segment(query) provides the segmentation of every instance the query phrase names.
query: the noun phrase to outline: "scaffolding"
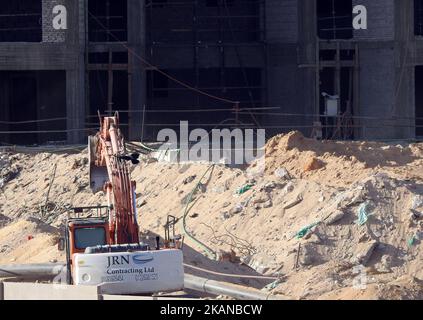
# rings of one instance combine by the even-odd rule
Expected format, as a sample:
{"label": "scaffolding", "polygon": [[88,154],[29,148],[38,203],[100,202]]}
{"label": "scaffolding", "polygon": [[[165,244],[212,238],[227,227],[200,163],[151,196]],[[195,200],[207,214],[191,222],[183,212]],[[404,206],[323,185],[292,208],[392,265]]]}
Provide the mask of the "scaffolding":
{"label": "scaffolding", "polygon": [[[92,127],[95,123],[98,111],[110,114],[116,110],[131,110],[132,94],[131,90],[132,82],[132,75],[131,54],[126,46],[121,45],[127,43],[128,35],[128,4],[126,0],[89,0],[85,2],[86,20],[87,27],[85,36],[86,42],[86,102],[89,107],[86,111],[86,116],[89,120],[86,124],[87,128]],[[121,113],[121,120],[123,123],[123,130],[128,136],[128,112]]]}
{"label": "scaffolding", "polygon": [[[264,1],[250,0],[234,1],[230,0],[180,1],[170,0],[166,1],[148,0],[145,5],[147,24],[147,52],[149,60],[155,65],[164,66],[166,73],[190,84],[193,88],[240,102],[243,107],[257,107],[266,104],[267,70]],[[147,109],[151,110],[170,109],[197,110],[207,108],[217,108],[228,109],[229,105],[189,91],[151,69],[147,71]],[[256,59],[264,62],[252,67],[244,59],[245,53],[251,50],[259,54]],[[218,121],[233,116],[230,112],[210,115],[210,120]],[[169,121],[176,116],[169,115]],[[203,115],[198,120],[208,118]],[[231,55],[231,63],[227,62]],[[176,55],[176,50],[180,55]]]}
{"label": "scaffolding", "polygon": [[320,39],[325,39],[329,40],[334,39],[349,39],[353,38],[352,17],[352,0],[317,0],[317,21],[318,35]]}
{"label": "scaffolding", "polygon": [[0,42],[42,42],[42,26],[41,22],[42,12],[42,5],[41,0],[37,1],[13,0],[15,1],[5,1],[0,7]]}

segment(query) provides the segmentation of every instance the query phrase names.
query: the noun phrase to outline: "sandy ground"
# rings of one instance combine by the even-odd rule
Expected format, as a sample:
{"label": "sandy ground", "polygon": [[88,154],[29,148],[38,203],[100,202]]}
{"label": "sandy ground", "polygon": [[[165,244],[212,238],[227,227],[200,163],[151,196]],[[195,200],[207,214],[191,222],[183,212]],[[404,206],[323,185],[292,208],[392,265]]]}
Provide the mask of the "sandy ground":
{"label": "sandy ground", "polygon": [[[267,143],[265,174],[252,178],[243,170],[217,165],[207,173],[194,194],[186,220],[188,231],[225,261],[216,261],[209,258],[197,243],[185,236],[184,256],[187,263],[223,273],[279,277],[279,281],[260,279],[240,279],[216,275],[211,278],[262,288],[270,284],[270,290],[298,299],[423,299],[423,277],[421,241],[423,232],[423,185],[422,144],[406,145],[391,145],[367,142],[322,142],[306,139],[298,131],[275,137]],[[86,152],[60,154],[0,154],[0,264],[17,263],[63,261],[63,255],[56,250],[56,243],[66,217],[66,206],[105,204],[103,192],[93,195],[88,187],[88,168]],[[204,164],[166,164],[147,160],[132,168],[132,178],[137,182],[138,214],[143,236],[148,242],[156,234],[163,235],[163,227],[169,214],[182,218],[190,193],[209,166]],[[251,189],[241,194],[236,193],[237,189],[250,184]],[[186,271],[202,276],[207,274],[187,267]],[[300,237],[296,236],[301,229],[315,224]],[[181,218],[176,230],[183,234]],[[57,168],[53,182],[51,177],[56,164]]]}

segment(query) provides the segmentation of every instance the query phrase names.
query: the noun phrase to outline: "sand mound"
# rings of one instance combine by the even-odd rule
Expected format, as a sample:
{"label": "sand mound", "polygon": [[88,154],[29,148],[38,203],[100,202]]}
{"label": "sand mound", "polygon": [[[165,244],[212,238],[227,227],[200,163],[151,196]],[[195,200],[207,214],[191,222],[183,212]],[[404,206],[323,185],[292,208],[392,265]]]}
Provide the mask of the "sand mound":
{"label": "sand mound", "polygon": [[[355,142],[321,141],[306,138],[299,132],[292,132],[285,135],[278,135],[269,140],[266,146],[266,173],[271,174],[280,167],[284,167],[298,178],[312,180],[335,186],[346,186],[371,174],[382,172],[388,172],[399,176],[403,179],[423,179],[423,174],[420,169],[422,165],[423,146],[418,144],[403,146],[372,142]],[[319,165],[310,167],[310,163],[319,161]]]}
{"label": "sand mound", "polygon": [[0,263],[4,264],[19,263],[38,263],[49,262],[50,260],[57,259],[63,260],[62,254],[57,251],[56,246],[59,235],[59,230],[36,219],[32,218],[33,219],[19,220],[0,229],[0,237],[1,241],[0,246]]}
{"label": "sand mound", "polygon": [[[279,276],[280,281],[271,285],[271,289],[294,298],[321,299],[398,299],[423,298],[421,283],[423,276],[421,243],[423,232],[423,182],[422,145],[394,145],[364,142],[321,142],[305,138],[298,132],[277,136],[268,141],[266,148],[266,173],[252,180],[244,171],[216,165],[206,176],[193,197],[192,207],[187,216],[187,230],[213,251],[225,256],[227,261],[212,261],[204,255],[204,249],[186,237],[184,251],[186,262],[192,265],[226,273]],[[13,220],[0,230],[0,246],[10,246],[0,256],[0,262],[47,262],[51,259],[63,260],[54,243],[57,229],[48,229],[48,226],[60,227],[66,217],[65,206],[104,204],[106,200],[103,194],[92,195],[88,187],[87,155],[85,151],[78,154],[8,154],[9,166],[19,166],[19,173],[3,185],[0,213]],[[137,184],[139,222],[144,240],[154,239],[155,234],[163,235],[163,227],[169,214],[180,218],[176,232],[182,233],[182,216],[191,192],[209,166],[201,164],[168,164],[148,161],[131,169],[133,178]],[[273,281],[267,280],[238,279],[212,276],[216,278],[261,288]],[[55,178],[51,177],[54,163],[57,167]],[[356,283],[363,276],[365,283]],[[28,235],[34,235],[33,239],[28,241]],[[29,216],[39,220],[28,220]]]}

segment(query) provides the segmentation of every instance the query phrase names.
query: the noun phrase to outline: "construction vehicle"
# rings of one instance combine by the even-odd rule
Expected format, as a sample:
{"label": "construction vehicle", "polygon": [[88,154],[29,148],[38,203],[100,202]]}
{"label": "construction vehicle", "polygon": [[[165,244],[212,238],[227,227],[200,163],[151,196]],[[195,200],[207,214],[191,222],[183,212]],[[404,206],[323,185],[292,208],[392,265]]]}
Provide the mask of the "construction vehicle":
{"label": "construction vehicle", "polygon": [[175,219],[169,219],[165,227],[166,234],[164,244],[160,244],[160,236],[155,238],[154,248],[147,244],[140,243],[136,201],[136,183],[130,179],[128,161],[137,165],[139,154],[126,154],[124,139],[119,127],[119,117],[117,113],[112,117],[100,117],[100,131],[94,136],[90,136],[88,143],[90,171],[90,187],[94,193],[101,191],[105,193],[108,205],[74,208],[66,223],[65,237],[59,242],[59,246],[62,250],[66,250],[67,270],[67,283],[78,285],[101,285],[103,292],[114,294],[133,294],[177,291],[183,289],[184,279],[182,248],[181,237],[174,234]]}

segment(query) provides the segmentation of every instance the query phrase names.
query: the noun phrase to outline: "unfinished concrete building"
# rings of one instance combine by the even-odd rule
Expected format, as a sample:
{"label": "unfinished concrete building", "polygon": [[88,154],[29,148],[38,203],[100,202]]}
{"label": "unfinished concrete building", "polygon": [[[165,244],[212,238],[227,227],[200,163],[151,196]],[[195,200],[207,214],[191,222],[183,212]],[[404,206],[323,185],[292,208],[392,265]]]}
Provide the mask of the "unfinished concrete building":
{"label": "unfinished concrete building", "polygon": [[[423,10],[423,0],[122,0],[13,0],[0,7],[0,142],[28,144],[63,141],[78,143],[98,126],[97,112],[120,110],[121,121],[131,139],[154,139],[160,129],[177,126],[180,120],[188,120],[191,126],[209,129],[221,125],[265,128],[269,135],[294,129],[303,131],[308,136],[339,139],[414,139],[423,136],[423,69]],[[368,27],[365,31],[352,29],[353,9],[355,5],[364,5],[368,12]],[[56,30],[52,22],[59,12],[53,9],[60,4],[66,8],[67,28]],[[210,97],[210,95],[240,102],[238,112],[234,104]],[[328,110],[328,100],[337,95],[335,110]]]}

